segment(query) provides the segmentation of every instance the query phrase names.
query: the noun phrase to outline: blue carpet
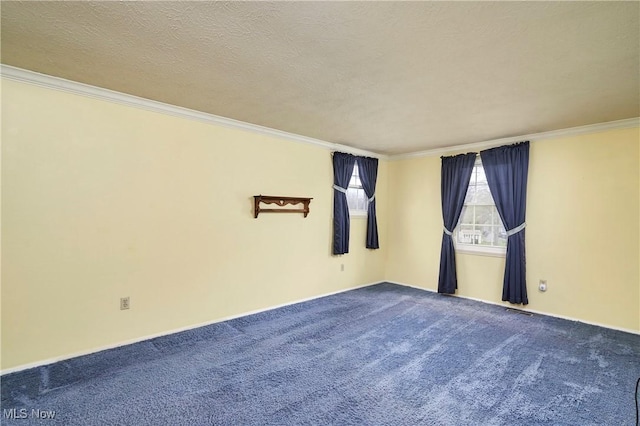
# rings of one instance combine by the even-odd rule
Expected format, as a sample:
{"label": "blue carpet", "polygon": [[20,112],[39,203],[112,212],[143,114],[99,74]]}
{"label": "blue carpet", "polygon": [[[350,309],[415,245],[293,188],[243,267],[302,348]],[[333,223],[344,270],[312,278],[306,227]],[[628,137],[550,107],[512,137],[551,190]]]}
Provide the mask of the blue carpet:
{"label": "blue carpet", "polygon": [[[2,424],[119,425],[419,425],[633,425],[635,421],[634,386],[640,374],[640,336],[544,316],[525,316],[500,307],[389,284],[380,284],[86,356],[2,376]],[[55,410],[54,419],[37,419],[38,409],[41,416]]]}

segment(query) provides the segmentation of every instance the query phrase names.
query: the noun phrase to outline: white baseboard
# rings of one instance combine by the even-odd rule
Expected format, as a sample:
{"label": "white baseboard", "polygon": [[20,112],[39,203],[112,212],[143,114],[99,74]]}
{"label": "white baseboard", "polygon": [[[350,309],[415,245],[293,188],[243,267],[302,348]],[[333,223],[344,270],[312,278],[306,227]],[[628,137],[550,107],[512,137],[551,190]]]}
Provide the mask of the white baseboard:
{"label": "white baseboard", "polygon": [[[566,320],[592,325],[605,328],[637,335],[640,335],[640,330],[635,330],[618,327],[595,322],[578,319],[566,316],[532,309],[522,306],[517,306],[515,309],[539,315],[543,315]],[[505,303],[494,302],[472,297],[455,294],[450,295],[451,296],[480,302],[507,308],[512,308],[512,306]],[[405,283],[388,280],[386,282],[429,292],[436,293],[436,290],[428,289]]]}
{"label": "white baseboard", "polygon": [[1,370],[0,376],[32,368],[39,367],[74,358],[124,346],[156,338],[202,327],[234,319],[255,314],[280,308],[295,304],[309,301],[329,296],[385,282],[386,281],[378,281],[340,290],[277,305],[261,309],[250,311],[205,322],[191,325],[127,340],[86,350],[25,364]]}
{"label": "white baseboard", "polygon": [[[155,338],[190,330],[230,320],[276,309],[333,295],[374,285],[384,283],[389,283],[433,293],[437,290],[420,287],[406,283],[389,280],[382,280],[352,287],[277,305],[261,309],[246,312],[213,320],[157,333],[127,340],[108,345],[38,361],[9,368],[0,371],[0,376],[28,369],[52,364],[58,362],[74,358],[149,340]],[[569,317],[531,309],[524,307],[518,307],[517,309],[528,312],[587,324],[638,335],[640,335],[640,331],[611,326],[595,322],[581,320]],[[509,305],[466,296],[456,295],[450,296],[477,301],[483,303],[509,308]]]}

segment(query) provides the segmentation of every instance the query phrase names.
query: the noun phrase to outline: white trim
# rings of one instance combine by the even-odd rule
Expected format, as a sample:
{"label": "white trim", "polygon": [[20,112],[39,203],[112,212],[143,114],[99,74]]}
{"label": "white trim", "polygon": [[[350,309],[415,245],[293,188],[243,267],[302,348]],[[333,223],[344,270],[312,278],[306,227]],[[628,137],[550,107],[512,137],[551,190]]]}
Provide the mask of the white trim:
{"label": "white trim", "polygon": [[350,217],[359,218],[366,218],[368,214],[369,213],[365,210],[349,210],[349,213]]}
{"label": "white trim", "polygon": [[152,339],[194,329],[242,317],[272,310],[325,297],[382,283],[386,281],[377,281],[370,283],[364,284],[353,287],[293,301],[261,309],[254,310],[209,321],[148,335],[90,349],[76,352],[9,368],[0,371],[0,376],[32,368],[39,367],[70,359],[99,352],[141,342]]}
{"label": "white trim", "polygon": [[534,141],[538,140],[563,137],[608,130],[640,127],[640,118],[633,118],[551,131],[479,142],[395,155],[386,155],[304,136],[245,122],[159,102],[119,92],[19,68],[1,64],[0,73],[7,79],[92,98],[103,100],[164,114],[252,132],[318,146],[334,151],[338,151],[387,160],[399,160],[409,158],[429,156],[437,156],[457,151],[472,150],[479,150],[526,140]]}
{"label": "white trim", "polygon": [[429,292],[433,293],[437,293],[437,290],[421,287],[402,282],[388,280],[384,281],[387,283],[394,284],[406,287],[412,288]]}
{"label": "white trim", "polygon": [[7,65],[1,63],[0,70],[2,77],[12,80],[37,86],[124,105],[150,111],[226,127],[244,130],[264,135],[277,137],[298,142],[315,145],[333,151],[345,152],[361,156],[365,156],[388,160],[388,155],[381,154],[344,145],[325,141],[305,136],[215,115],[177,106],[107,89],[48,75]]}
{"label": "white trim", "polygon": [[454,238],[454,248],[456,253],[473,255],[477,255],[495,257],[506,257],[506,247],[485,246],[477,245],[464,244],[456,243]]}
{"label": "white trim", "polygon": [[[566,316],[531,309],[521,306],[514,307],[506,302],[500,303],[472,297],[455,294],[451,294],[446,296],[457,297],[506,308],[514,309],[539,315],[541,315],[572,321],[600,327],[637,335],[640,335],[640,330],[635,330],[603,324],[597,322],[587,321]],[[387,280],[385,282],[434,293],[438,292],[436,290],[430,289],[395,281]]]}
{"label": "white trim", "polygon": [[501,303],[488,301],[472,297],[455,295],[455,296],[470,300],[486,303],[507,308],[516,309],[522,311],[561,319],[600,327],[628,333],[638,335],[640,335],[640,331],[613,326],[591,321],[582,320],[562,315],[549,313],[520,306],[514,307],[507,305],[508,302]]}
{"label": "white trim", "polygon": [[388,156],[388,160],[392,161],[418,157],[433,156],[438,156],[460,151],[477,151],[498,146],[510,144],[527,140],[531,142],[547,139],[566,137],[584,134],[600,132],[610,130],[640,127],[640,117],[626,119],[594,124],[525,135],[504,138],[474,143],[458,145],[402,154],[392,155]]}
{"label": "white trim", "polygon": [[[281,304],[271,307],[246,312],[241,314],[229,316],[214,320],[192,325],[157,333],[137,338],[130,339],[113,344],[92,349],[38,361],[9,368],[0,371],[0,376],[32,368],[39,367],[70,359],[140,342],[160,337],[194,329],[238,318],[313,300],[361,288],[372,286],[378,284],[389,283],[434,293],[438,292],[435,290],[421,287],[405,283],[389,280],[382,280],[353,287]],[[632,334],[640,335],[640,331],[606,325],[594,322],[579,320],[569,317],[530,309],[521,307],[516,308],[526,312],[573,321],[629,333]],[[504,303],[493,302],[476,298],[454,294],[449,296],[457,297],[508,308],[512,307]]]}
{"label": "white trim", "polygon": [[0,63],[0,74],[7,79],[46,88],[111,102],[164,114],[247,131],[313,145],[334,151],[340,151],[362,156],[367,156],[391,161],[417,157],[432,156],[437,156],[458,151],[467,151],[479,150],[526,140],[532,141],[570,136],[609,130],[640,127],[640,117],[626,119],[526,135],[510,137],[474,143],[458,145],[395,155],[386,155],[283,131],[245,122],[172,105],[119,92],[69,80],[11,66]]}

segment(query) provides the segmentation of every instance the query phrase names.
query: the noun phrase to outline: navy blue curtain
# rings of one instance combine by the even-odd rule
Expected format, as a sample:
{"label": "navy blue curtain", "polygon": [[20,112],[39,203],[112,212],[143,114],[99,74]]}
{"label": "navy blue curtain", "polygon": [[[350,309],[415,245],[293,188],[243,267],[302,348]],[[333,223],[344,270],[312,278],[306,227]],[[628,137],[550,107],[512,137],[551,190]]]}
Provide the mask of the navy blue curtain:
{"label": "navy blue curtain", "polygon": [[508,236],[502,300],[517,304],[527,304],[525,248],[525,233],[526,201],[529,155],[529,141],[513,145],[504,146],[483,151],[480,154],[490,190],[499,214]]}
{"label": "navy blue curtain", "polygon": [[463,208],[465,199],[476,157],[475,153],[446,157],[442,157],[441,178],[441,196],[442,212],[444,227],[442,240],[438,286],[438,293],[454,294],[457,287],[457,280],[455,258],[455,251],[453,241],[453,230],[456,226]]}
{"label": "navy blue curtain", "polygon": [[365,193],[369,200],[368,207],[366,244],[366,248],[373,249],[378,249],[379,245],[376,214],[376,205],[375,194],[378,165],[378,159],[366,157],[357,157],[357,160],[360,174],[360,178]]}
{"label": "navy blue curtain", "polygon": [[333,153],[334,189],[333,240],[333,254],[336,255],[348,253],[349,249],[349,242],[350,222],[349,209],[347,203],[346,192],[350,180],[353,173],[356,157],[350,154],[335,152]]}

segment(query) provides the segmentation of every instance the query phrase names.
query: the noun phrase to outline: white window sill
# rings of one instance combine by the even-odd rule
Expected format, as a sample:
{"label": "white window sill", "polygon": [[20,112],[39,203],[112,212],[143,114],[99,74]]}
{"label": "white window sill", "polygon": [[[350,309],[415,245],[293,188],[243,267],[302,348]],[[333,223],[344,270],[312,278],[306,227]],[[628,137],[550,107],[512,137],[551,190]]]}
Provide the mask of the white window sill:
{"label": "white window sill", "polygon": [[357,210],[351,210],[349,211],[350,217],[360,218],[363,217],[367,218],[367,211]]}
{"label": "white window sill", "polygon": [[456,253],[475,255],[494,257],[506,257],[506,248],[496,247],[490,247],[475,245],[454,244]]}

